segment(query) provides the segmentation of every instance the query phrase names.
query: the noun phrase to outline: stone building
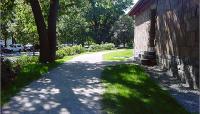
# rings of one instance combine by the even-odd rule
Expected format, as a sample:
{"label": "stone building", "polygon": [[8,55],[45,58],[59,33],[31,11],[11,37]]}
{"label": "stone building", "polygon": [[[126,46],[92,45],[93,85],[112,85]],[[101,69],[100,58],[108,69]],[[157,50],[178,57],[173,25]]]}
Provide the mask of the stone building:
{"label": "stone building", "polygon": [[134,50],[135,54],[135,59],[140,61],[143,64],[153,65],[157,64],[162,66],[167,69],[171,74],[173,76],[177,77],[187,85],[192,88],[199,88],[199,0],[139,0],[130,11],[129,15],[133,17],[135,22]]}

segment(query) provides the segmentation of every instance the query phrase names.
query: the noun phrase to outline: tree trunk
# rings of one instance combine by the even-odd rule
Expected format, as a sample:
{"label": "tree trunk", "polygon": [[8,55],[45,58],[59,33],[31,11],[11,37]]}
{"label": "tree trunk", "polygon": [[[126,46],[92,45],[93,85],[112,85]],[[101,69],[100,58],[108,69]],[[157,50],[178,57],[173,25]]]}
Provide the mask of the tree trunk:
{"label": "tree trunk", "polygon": [[5,47],[7,47],[7,38],[5,36],[4,41]]}
{"label": "tree trunk", "polygon": [[30,0],[30,4],[32,9],[36,24],[38,33],[39,35],[40,52],[40,54],[39,61],[43,63],[46,63],[48,61],[49,51],[48,36],[45,23],[42,13],[40,5],[38,0]]}
{"label": "tree trunk", "polygon": [[54,62],[56,58],[56,43],[57,45],[56,40],[56,26],[57,14],[59,2],[59,0],[50,0],[50,6],[48,20],[48,33],[49,43],[49,47],[51,51],[49,53],[49,62]]}
{"label": "tree trunk", "polygon": [[1,24],[1,33],[4,40],[5,47],[7,47],[7,44],[8,32],[6,29],[6,25],[5,24]]}

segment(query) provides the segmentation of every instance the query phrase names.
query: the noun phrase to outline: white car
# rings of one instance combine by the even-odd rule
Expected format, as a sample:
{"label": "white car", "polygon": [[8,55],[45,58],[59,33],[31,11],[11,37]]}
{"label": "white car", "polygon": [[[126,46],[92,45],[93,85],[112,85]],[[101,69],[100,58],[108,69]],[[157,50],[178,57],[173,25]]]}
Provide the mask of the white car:
{"label": "white car", "polygon": [[5,48],[5,50],[7,50],[9,52],[20,52],[24,50],[24,48],[22,44],[12,44]]}
{"label": "white car", "polygon": [[33,49],[33,45],[28,43],[28,44],[24,46],[25,51],[32,51]]}

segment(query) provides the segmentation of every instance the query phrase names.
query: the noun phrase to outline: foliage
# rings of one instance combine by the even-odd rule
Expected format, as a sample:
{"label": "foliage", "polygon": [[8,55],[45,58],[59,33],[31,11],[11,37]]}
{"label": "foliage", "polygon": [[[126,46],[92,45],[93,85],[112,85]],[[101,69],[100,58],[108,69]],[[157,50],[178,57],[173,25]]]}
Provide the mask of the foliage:
{"label": "foliage", "polygon": [[81,45],[77,45],[75,46],[70,47],[68,46],[64,47],[56,51],[56,57],[57,59],[61,59],[66,56],[69,56],[82,53],[85,52],[84,46],[83,48]]}
{"label": "foliage", "polygon": [[88,51],[93,52],[102,50],[100,45],[98,44],[92,44],[91,46],[90,44]]}
{"label": "foliage", "polygon": [[13,81],[16,77],[16,75],[19,71],[20,70],[16,67],[18,66],[14,67],[12,64],[12,62],[6,59],[7,60],[3,60],[1,57],[1,85],[2,89],[4,89],[13,82]]}
{"label": "foliage", "polygon": [[59,59],[63,58],[66,54],[64,49],[60,49],[56,51],[56,58]]}
{"label": "foliage", "polygon": [[112,43],[106,43],[101,45],[102,50],[111,50],[115,48],[115,45]]}
{"label": "foliage", "polygon": [[188,114],[188,112],[181,106],[175,101],[175,99],[170,96],[169,93],[163,90],[152,80],[150,78],[141,67],[131,64],[126,64],[122,65],[119,65],[106,67],[103,72],[102,75],[102,80],[105,85],[106,90],[104,91],[102,103],[103,101],[103,107],[104,113],[113,114]]}
{"label": "foliage", "polygon": [[95,42],[99,44],[103,42],[111,42],[111,35],[110,30],[112,27],[114,23],[120,16],[120,15],[124,14],[124,10],[132,4],[132,0],[114,0],[116,1],[110,0],[89,0],[89,8],[85,16],[86,19],[89,25],[90,30],[89,32],[90,37],[94,38]]}
{"label": "foliage", "polygon": [[1,16],[0,21],[1,31],[0,38],[4,38],[2,39],[7,40],[8,37],[12,37],[9,35],[11,34],[9,30],[9,25],[7,24],[13,21],[13,13],[14,15],[13,11],[15,6],[14,0],[2,0],[0,3],[0,12]]}
{"label": "foliage", "polygon": [[5,61],[2,57],[1,62],[2,67],[1,71],[2,77],[1,76],[2,82],[2,88],[6,88],[8,86],[15,80],[16,76],[20,71],[20,70],[28,64],[37,63],[38,61],[38,57],[20,56],[22,57],[20,57],[15,61],[10,61],[9,59],[5,59]]}
{"label": "foliage", "polygon": [[123,49],[121,50],[120,48],[120,50],[108,53],[107,53],[103,55],[103,59],[107,61],[125,61],[131,58],[132,56],[133,58],[133,49]]}
{"label": "foliage", "polygon": [[22,44],[32,43],[33,44],[38,44],[39,41],[38,40],[37,27],[36,28],[34,17],[33,17],[31,8],[29,4],[24,3],[24,0],[16,0],[15,14],[15,18],[14,18],[15,20],[12,24],[11,22],[10,28],[13,32],[14,33],[13,36],[16,40],[18,42]]}
{"label": "foliage", "polygon": [[24,0],[3,0],[1,3],[1,15],[4,15],[2,19],[1,17],[2,34],[1,34],[4,39],[12,38],[17,41],[17,42],[22,44],[33,43],[38,43],[38,37],[34,19],[32,13],[30,6],[27,4],[26,4]]}
{"label": "foliage", "polygon": [[[123,0],[125,1],[118,0],[114,1],[110,0],[78,0],[74,1],[68,0],[59,0],[59,11],[57,21],[57,29],[58,43],[63,44],[61,43],[82,44],[83,46],[94,38],[94,41],[98,43],[105,42],[110,42],[111,40],[112,32],[110,31],[115,21],[117,21],[120,15],[124,14],[124,10],[131,5],[132,0]],[[27,44],[28,43],[38,44],[39,41],[37,29],[35,22],[29,2],[22,0],[4,0],[1,4],[1,14],[5,15],[1,19],[2,24],[6,24],[6,29],[2,29],[2,33],[4,33],[6,39],[9,35],[15,39],[16,39],[17,43]],[[49,3],[49,1],[39,0],[45,21],[47,26]]]}
{"label": "foliage", "polygon": [[99,44],[101,45],[97,44],[93,44],[89,46],[88,51],[93,52],[105,50],[111,50],[115,48],[115,45],[112,43],[106,43],[104,44]]}
{"label": "foliage", "polygon": [[81,46],[83,45],[78,45],[71,47],[74,48],[76,54],[79,54],[85,52],[85,48],[83,47]]}
{"label": "foliage", "polygon": [[114,42],[116,46],[117,45],[123,44],[125,48],[126,43],[129,47],[130,47],[134,39],[133,40],[134,36],[134,26],[133,19],[127,15],[124,15],[120,17],[115,23],[111,30],[113,35],[112,36],[112,42]]}
{"label": "foliage", "polygon": [[36,63],[40,62],[38,61],[38,57],[36,56],[31,56],[23,55],[19,57],[16,61],[16,62],[13,63],[19,64],[18,65],[23,67],[24,66],[28,64]]}
{"label": "foliage", "polygon": [[[84,43],[90,38],[87,35],[88,28],[88,24],[83,16],[84,16],[86,11],[87,11],[88,5],[87,1],[81,1],[81,3],[79,4],[77,4],[72,7],[67,8],[65,12],[67,12],[66,13],[59,16],[58,21],[58,26],[57,30],[58,34],[58,39],[59,43],[63,43],[80,44],[84,45]],[[61,7],[65,7],[63,4]],[[63,12],[63,10],[60,10],[60,12]]]}

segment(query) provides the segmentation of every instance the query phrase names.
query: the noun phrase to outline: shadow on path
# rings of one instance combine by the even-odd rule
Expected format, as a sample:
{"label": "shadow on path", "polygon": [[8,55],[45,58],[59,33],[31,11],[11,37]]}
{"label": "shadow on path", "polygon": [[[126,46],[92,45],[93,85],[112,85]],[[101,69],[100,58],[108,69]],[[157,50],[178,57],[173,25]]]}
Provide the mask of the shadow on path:
{"label": "shadow on path", "polygon": [[101,96],[104,90],[100,81],[101,72],[104,66],[115,64],[123,62],[99,62],[93,63],[77,61],[71,61],[59,66],[43,76],[42,78],[32,83],[21,90],[21,92],[11,99],[9,103],[5,104],[2,109],[2,114],[97,114],[101,113],[101,109],[100,102]]}

